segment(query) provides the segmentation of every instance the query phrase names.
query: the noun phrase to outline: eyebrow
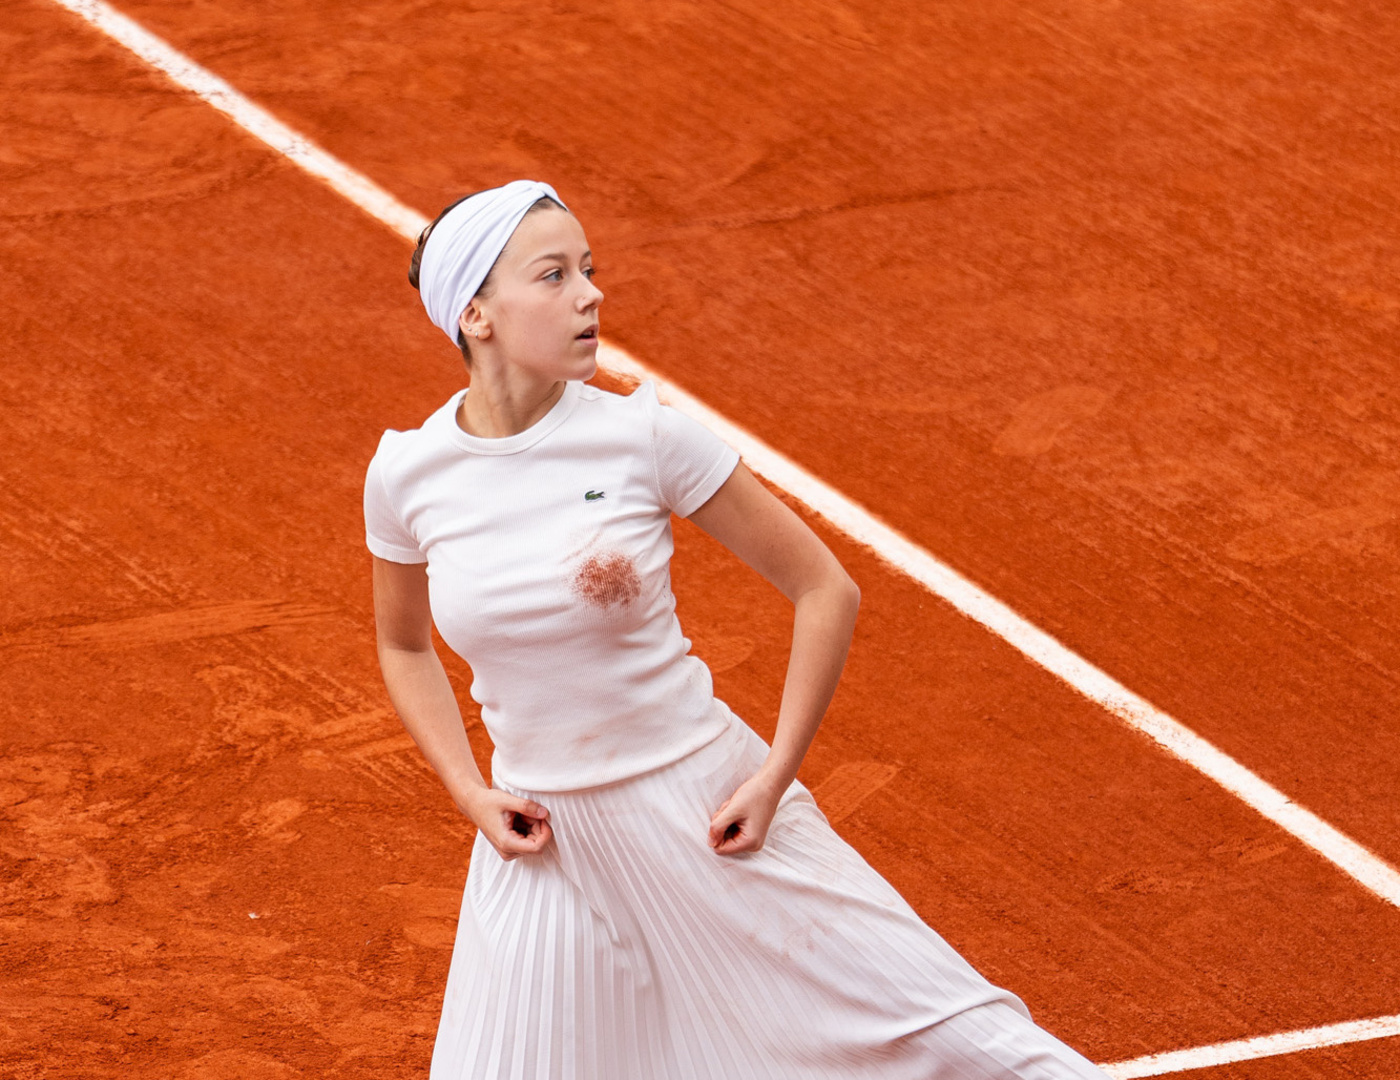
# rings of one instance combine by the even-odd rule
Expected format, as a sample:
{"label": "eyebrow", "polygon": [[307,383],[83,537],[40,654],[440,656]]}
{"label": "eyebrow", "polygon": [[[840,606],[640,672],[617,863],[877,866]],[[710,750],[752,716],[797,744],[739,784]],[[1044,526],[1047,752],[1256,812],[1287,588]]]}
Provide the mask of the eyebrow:
{"label": "eyebrow", "polygon": [[[529,265],[533,265],[534,262],[545,260],[552,260],[560,262],[567,262],[568,260],[566,255],[562,253],[551,253],[536,257]],[[591,249],[584,251],[582,258],[587,258],[591,257]]]}

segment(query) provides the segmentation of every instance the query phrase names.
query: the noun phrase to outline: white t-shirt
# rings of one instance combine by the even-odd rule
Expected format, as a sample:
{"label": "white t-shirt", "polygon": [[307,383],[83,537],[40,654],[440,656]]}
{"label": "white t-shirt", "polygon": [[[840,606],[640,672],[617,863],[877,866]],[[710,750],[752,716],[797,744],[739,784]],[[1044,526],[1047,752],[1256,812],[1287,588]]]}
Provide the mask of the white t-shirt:
{"label": "white t-shirt", "polygon": [[479,438],[461,430],[454,416],[466,390],[457,392],[416,430],[385,432],[367,471],[364,498],[367,547],[383,560],[427,564],[431,614],[444,641],[473,668],[472,694],[495,746],[492,775],[517,788],[535,791],[567,790],[614,781],[671,763],[724,732],[731,714],[714,696],[711,674],[682,634],[670,585],[671,513],[686,517],[712,496],[736,467],[740,455],[704,426],[659,401],[651,381],[622,397],[572,380],[547,414],[525,431],[503,438]]}

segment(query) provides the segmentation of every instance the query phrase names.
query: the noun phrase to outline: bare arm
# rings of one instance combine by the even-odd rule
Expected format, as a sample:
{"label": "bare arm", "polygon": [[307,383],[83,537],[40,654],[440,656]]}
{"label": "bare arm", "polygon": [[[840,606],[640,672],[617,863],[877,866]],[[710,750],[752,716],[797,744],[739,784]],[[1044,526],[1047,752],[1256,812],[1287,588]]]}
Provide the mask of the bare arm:
{"label": "bare arm", "polygon": [[760,848],[778,800],[792,782],[835,691],[852,638],[860,596],[858,587],[819,537],[778,498],[766,489],[742,462],[715,494],[689,518],[759,573],[794,604],[793,639],[772,748],[758,774],[739,789],[711,823],[711,842],[721,854]]}
{"label": "bare arm", "polygon": [[374,601],[378,657],[389,697],[405,726],[464,814],[471,818],[505,859],[541,850],[550,838],[547,809],[488,786],[474,759],[454,693],[432,643],[426,564],[400,564],[372,556]]}

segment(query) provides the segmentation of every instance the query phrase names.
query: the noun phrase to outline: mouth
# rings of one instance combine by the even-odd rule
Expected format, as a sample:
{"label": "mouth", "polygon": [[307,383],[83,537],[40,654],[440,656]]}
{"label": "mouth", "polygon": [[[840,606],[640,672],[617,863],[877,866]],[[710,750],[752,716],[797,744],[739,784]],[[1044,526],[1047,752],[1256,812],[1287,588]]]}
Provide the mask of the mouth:
{"label": "mouth", "polygon": [[576,336],[576,340],[596,340],[598,333],[598,326],[595,324]]}

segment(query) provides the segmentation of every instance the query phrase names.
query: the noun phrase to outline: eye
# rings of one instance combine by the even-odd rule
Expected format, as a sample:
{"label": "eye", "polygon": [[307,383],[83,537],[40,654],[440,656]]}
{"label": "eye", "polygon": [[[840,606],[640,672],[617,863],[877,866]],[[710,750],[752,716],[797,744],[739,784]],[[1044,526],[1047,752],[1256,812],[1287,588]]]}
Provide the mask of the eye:
{"label": "eye", "polygon": [[553,280],[558,281],[562,280],[563,272],[557,268],[547,272],[544,276],[544,280]]}
{"label": "eye", "polygon": [[589,267],[582,272],[591,281],[597,271],[595,267]]}

